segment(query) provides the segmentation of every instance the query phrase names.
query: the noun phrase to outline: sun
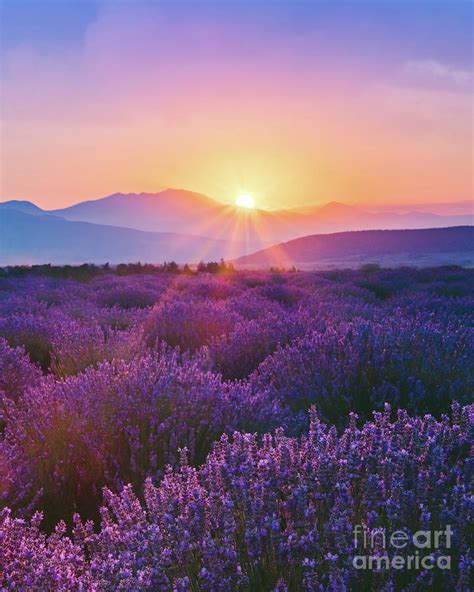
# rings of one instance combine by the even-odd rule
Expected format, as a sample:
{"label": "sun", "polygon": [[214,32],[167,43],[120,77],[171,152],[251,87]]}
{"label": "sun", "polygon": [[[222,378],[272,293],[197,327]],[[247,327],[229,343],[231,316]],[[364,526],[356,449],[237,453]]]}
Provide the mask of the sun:
{"label": "sun", "polygon": [[243,208],[252,209],[255,207],[255,203],[253,198],[250,195],[244,194],[237,197],[235,202],[237,206]]}

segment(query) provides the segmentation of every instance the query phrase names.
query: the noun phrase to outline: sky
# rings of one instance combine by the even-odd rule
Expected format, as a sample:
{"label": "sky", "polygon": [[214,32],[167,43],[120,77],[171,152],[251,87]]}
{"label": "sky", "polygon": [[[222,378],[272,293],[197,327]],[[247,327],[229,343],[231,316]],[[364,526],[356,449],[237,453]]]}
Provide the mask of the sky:
{"label": "sky", "polygon": [[473,2],[457,0],[340,1],[336,0],[201,0],[0,0],[1,72],[0,200],[28,198],[44,208],[55,208],[117,192],[153,192],[169,187],[191,189],[229,203],[242,193],[251,195],[258,206],[270,209],[317,205],[333,200],[373,207],[470,200],[473,193]]}

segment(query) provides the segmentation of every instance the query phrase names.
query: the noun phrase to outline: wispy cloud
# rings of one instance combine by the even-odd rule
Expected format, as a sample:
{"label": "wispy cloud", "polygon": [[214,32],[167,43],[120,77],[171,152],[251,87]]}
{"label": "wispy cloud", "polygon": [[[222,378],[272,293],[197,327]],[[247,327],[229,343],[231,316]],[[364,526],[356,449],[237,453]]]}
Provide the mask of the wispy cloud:
{"label": "wispy cloud", "polygon": [[456,68],[444,63],[434,60],[421,60],[419,61],[411,61],[405,62],[403,70],[408,74],[414,75],[446,81],[452,82],[458,85],[463,85],[468,84],[474,80],[473,74],[470,70]]}

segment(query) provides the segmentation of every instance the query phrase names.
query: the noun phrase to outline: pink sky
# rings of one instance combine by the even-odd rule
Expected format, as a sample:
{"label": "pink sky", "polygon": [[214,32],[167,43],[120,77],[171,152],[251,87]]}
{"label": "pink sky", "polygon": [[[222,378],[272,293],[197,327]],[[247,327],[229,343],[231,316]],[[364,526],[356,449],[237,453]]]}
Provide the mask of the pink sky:
{"label": "pink sky", "polygon": [[239,193],[251,193],[259,206],[272,208],[321,203],[333,200],[371,205],[458,201],[472,198],[472,137],[472,71],[468,64],[415,50],[410,55],[398,50],[395,38],[388,47],[365,44],[342,23],[338,39],[298,23],[297,30],[272,22],[273,29],[258,19],[170,14],[153,4],[101,3],[95,16],[85,25],[78,41],[69,43],[63,39],[46,45],[22,40],[4,47],[1,174],[0,199],[29,199],[43,207],[54,208],[116,192],[157,191],[166,187],[179,187],[201,192],[225,202],[232,202]]}

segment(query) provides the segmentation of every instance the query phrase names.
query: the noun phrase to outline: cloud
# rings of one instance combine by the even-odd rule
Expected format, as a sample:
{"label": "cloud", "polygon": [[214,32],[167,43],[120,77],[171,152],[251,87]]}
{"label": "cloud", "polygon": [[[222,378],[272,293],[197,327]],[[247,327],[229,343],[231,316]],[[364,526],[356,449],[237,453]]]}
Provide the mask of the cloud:
{"label": "cloud", "polygon": [[405,73],[409,74],[453,83],[457,85],[466,85],[472,82],[474,78],[472,72],[468,70],[456,68],[444,63],[434,60],[422,60],[418,61],[409,61],[405,63],[403,69]]}

